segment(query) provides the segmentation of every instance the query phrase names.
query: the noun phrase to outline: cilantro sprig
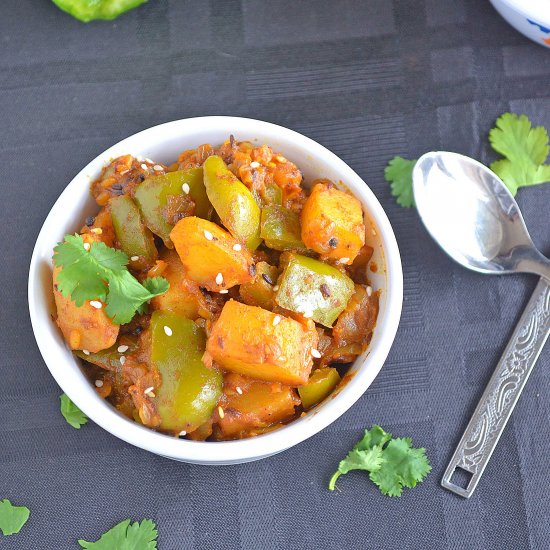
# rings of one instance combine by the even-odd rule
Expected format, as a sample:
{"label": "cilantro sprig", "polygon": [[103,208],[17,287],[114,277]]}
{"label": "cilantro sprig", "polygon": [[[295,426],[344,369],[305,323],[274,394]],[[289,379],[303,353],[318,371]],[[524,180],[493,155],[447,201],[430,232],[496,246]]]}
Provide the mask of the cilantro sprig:
{"label": "cilantro sprig", "polygon": [[76,429],[80,429],[81,426],[87,424],[88,418],[72,401],[65,393],[60,396],[60,409],[61,413],[69,425]]}
{"label": "cilantro sprig", "polygon": [[390,160],[384,171],[384,177],[391,185],[391,193],[396,198],[396,202],[401,206],[408,208],[415,205],[412,184],[412,173],[417,160],[410,160],[397,156]]}
{"label": "cilantro sprig", "polygon": [[[526,115],[518,115],[511,113],[505,113],[496,120],[495,126],[489,133],[489,141],[493,149],[505,158],[492,162],[489,168],[500,177],[514,197],[519,188],[550,182],[550,164],[545,164],[550,148],[548,132],[543,126],[533,127],[531,122]],[[412,185],[412,172],[417,160],[410,160],[397,156],[389,161],[384,171],[385,180],[391,185],[391,192],[400,206],[407,207],[414,206],[414,197]]]}
{"label": "cilantro sprig", "polygon": [[54,265],[62,270],[57,274],[57,286],[63,296],[71,298],[78,306],[82,306],[86,300],[99,300],[106,303],[105,312],[117,324],[124,324],[129,322],[137,312],[143,312],[149,300],[167,291],[170,285],[163,277],[147,278],[141,284],[127,269],[128,257],[122,251],[109,247],[104,242],[94,242],[87,251],[81,235],[65,235],[65,239],[54,248]]}
{"label": "cilantro sprig", "polygon": [[329,481],[329,488],[332,492],[336,487],[336,482],[340,476],[354,470],[363,470],[369,472],[369,479],[377,485],[382,494],[389,496],[401,496],[403,487],[414,488],[418,483],[422,482],[431,470],[431,466],[423,448],[413,448],[411,438],[398,438],[392,439],[392,434],[385,432],[380,426],[376,425],[369,430],[365,430],[364,436],[340,463],[337,470]]}
{"label": "cilantro sprig", "polygon": [[79,545],[84,549],[95,550],[156,550],[158,533],[154,522],[149,519],[145,519],[140,522],[131,523],[130,518],[121,522],[103,534],[97,542],[89,542],[82,539],[78,540]]}
{"label": "cilantro sprig", "polygon": [[28,520],[30,515],[30,510],[24,506],[14,506],[9,500],[5,499],[0,501],[0,530],[4,536],[9,536],[18,533]]}
{"label": "cilantro sprig", "polygon": [[514,196],[520,187],[530,186],[550,181],[550,164],[545,164],[550,150],[548,133],[543,126],[534,127],[526,115],[518,115],[510,113],[505,113],[496,120],[496,127],[489,132],[489,140],[493,149],[505,158],[494,162],[489,166],[505,183]]}

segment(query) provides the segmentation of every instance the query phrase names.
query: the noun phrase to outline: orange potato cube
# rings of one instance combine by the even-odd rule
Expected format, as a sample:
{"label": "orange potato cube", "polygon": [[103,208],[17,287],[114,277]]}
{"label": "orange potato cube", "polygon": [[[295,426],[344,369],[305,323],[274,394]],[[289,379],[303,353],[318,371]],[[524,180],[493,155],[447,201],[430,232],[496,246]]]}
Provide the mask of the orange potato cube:
{"label": "orange potato cube", "polygon": [[184,267],[186,276],[208,290],[218,292],[253,280],[253,258],[249,251],[226,231],[213,222],[193,216],[180,219],[170,233],[170,238],[174,245]]}
{"label": "orange potato cube", "polygon": [[202,359],[208,367],[214,362],[225,370],[238,373],[258,379],[296,386],[307,382],[313,363],[311,352],[317,345],[318,337],[314,324],[310,319],[303,324],[290,318],[256,307],[230,300],[225,304],[220,316],[213,326],[207,342],[205,355]]}
{"label": "orange potato cube", "polygon": [[87,300],[80,308],[68,297],[64,297],[57,288],[56,277],[60,269],[55,267],[53,290],[57,313],[56,322],[69,346],[72,349],[86,350],[93,353],[109,348],[115,343],[119,332],[119,325],[114,324],[106,314],[103,307],[99,309],[92,307]]}
{"label": "orange potato cube", "polygon": [[353,196],[332,186],[327,184],[328,180],[324,180],[324,182],[315,184],[303,208],[301,215],[302,239],[306,246],[328,259],[338,260],[343,264],[351,264],[365,243],[365,227],[363,221],[363,213],[361,203]]}
{"label": "orange potato cube", "polygon": [[199,312],[204,305],[204,298],[198,284],[186,277],[184,268],[176,251],[165,248],[158,258],[165,262],[166,266],[161,275],[166,278],[170,285],[168,291],[152,299],[151,304],[152,309],[157,310],[171,311],[179,314],[189,319],[195,320],[200,316]]}
{"label": "orange potato cube", "polygon": [[81,231],[84,242],[92,243],[95,242],[104,242],[107,246],[112,247],[115,240],[115,234],[110,211],[108,207],[104,207],[93,217],[93,224],[90,226],[84,226]]}
{"label": "orange potato cube", "polygon": [[300,404],[300,400],[295,389],[278,383],[260,381],[234,373],[227,373],[224,378],[224,393],[220,400],[219,405],[223,412],[223,417],[218,411],[215,430],[216,440],[228,440],[254,436],[262,433],[281,422],[287,421],[293,418],[295,414],[295,407]]}

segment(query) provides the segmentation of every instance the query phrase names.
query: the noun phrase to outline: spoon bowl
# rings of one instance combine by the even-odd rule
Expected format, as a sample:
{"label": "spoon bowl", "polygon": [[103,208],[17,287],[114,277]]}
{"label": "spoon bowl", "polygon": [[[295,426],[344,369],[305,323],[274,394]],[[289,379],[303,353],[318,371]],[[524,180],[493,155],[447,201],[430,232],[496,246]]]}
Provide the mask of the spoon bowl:
{"label": "spoon bowl", "polygon": [[520,272],[536,273],[550,280],[550,261],[536,249],[531,239],[518,206],[511,193],[501,179],[484,165],[468,157],[453,152],[431,152],[420,157],[413,170],[413,187],[416,205],[420,216],[426,228],[433,238],[450,257],[468,269],[487,274],[506,274]]}

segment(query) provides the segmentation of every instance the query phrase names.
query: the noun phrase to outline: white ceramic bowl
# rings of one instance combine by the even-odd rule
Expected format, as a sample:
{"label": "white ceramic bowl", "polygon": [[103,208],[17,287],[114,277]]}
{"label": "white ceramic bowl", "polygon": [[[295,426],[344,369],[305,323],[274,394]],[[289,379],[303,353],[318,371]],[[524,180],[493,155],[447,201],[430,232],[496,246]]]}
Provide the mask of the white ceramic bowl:
{"label": "white ceramic bowl", "polygon": [[524,35],[537,43],[550,48],[550,0],[490,0],[494,7],[506,21]]}
{"label": "white ceramic bowl", "polygon": [[[101,154],[76,175],[53,206],[39,234],[31,260],[28,289],[30,316],[37,343],[48,368],[65,393],[96,423],[118,438],[159,455],[185,462],[203,464],[231,464],[252,461],[278,453],[310,437],[337,419],[365,392],[382,367],[396,334],[402,307],[403,281],[399,251],[392,228],[380,204],[371,190],[353,170],[327,149],[307,137],[285,128],[257,120],[228,117],[202,117],[171,122],[142,131],[120,142]],[[327,400],[305,416],[276,431],[245,440],[225,442],[197,442],[174,438],[153,431],[129,420],[100,398],[81,370],[79,362],[70,352],[51,317],[53,309],[52,284],[52,248],[68,233],[79,231],[85,217],[96,212],[98,208],[89,193],[89,182],[98,176],[102,167],[115,157],[128,153],[168,164],[174,161],[180,152],[203,143],[220,144],[233,132],[237,139],[269,144],[297,164],[309,182],[316,177],[327,177],[346,186],[360,200],[371,223],[371,233],[375,250],[374,259],[380,268],[372,277],[373,287],[381,289],[380,311],[372,342],[367,352],[356,360],[351,370],[354,374],[336,396]]]}

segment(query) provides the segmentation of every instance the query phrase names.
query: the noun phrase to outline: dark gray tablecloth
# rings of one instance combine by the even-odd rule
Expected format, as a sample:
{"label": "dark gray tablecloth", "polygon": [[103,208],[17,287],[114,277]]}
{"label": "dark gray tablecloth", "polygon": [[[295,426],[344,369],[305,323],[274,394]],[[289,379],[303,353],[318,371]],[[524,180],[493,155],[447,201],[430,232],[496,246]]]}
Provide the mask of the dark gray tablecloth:
{"label": "dark gray tablecloth", "polygon": [[[31,519],[20,535],[0,540],[0,548],[61,550],[75,547],[77,537],[93,539],[122,519],[150,517],[158,522],[160,549],[307,549],[311,548],[426,549],[545,549],[550,547],[549,461],[550,451],[550,352],[545,349],[473,499],[466,501],[440,488],[439,482],[448,459],[536,282],[533,277],[492,278],[470,273],[450,261],[427,236],[414,211],[397,207],[382,176],[384,165],[395,153],[411,157],[433,149],[449,149],[490,161],[486,135],[498,115],[510,109],[550,128],[550,52],[527,41],[504,23],[485,0],[455,0],[215,1],[154,0],[114,22],[80,23],[57,10],[48,0],[3,0],[0,24],[0,93],[1,253],[0,496],[31,507]],[[351,410],[323,432],[281,455],[252,464],[221,468],[192,466],[169,461],[122,443],[92,423],[77,432],[59,414],[58,389],[39,354],[28,319],[26,291],[28,265],[36,235],[55,198],[80,168],[111,144],[139,130],[168,120],[211,114],[239,115],[267,120],[295,129],[323,143],[346,161],[370,184],[391,218],[402,253],[405,278],[405,303],[400,329],[387,363],[372,386]],[[350,474],[340,482],[341,492],[328,493],[326,483],[339,460],[372,422],[427,448],[434,470],[425,483],[397,499],[384,498],[361,473]],[[518,199],[536,244],[549,253],[548,212],[550,185],[519,191]]]}

